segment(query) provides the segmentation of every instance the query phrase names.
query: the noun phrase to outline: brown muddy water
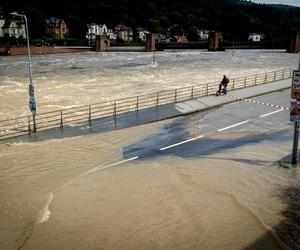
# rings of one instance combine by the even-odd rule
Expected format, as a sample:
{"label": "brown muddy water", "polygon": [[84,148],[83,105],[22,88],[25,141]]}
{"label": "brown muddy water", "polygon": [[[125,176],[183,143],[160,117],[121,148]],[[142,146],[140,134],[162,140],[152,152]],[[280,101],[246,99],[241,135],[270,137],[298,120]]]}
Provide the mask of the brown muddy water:
{"label": "brown muddy water", "polygon": [[[206,156],[187,158],[167,155],[145,160],[141,159],[112,165],[124,160],[121,149],[151,135],[155,136],[170,120],[122,130],[63,139],[48,140],[36,142],[13,142],[0,144],[1,169],[0,174],[0,222],[0,249],[7,249],[239,249],[288,249],[287,245],[296,246],[297,242],[286,242],[287,236],[291,233],[289,225],[298,226],[296,221],[288,220],[284,213],[290,204],[282,199],[283,191],[299,183],[299,176],[296,169],[279,168],[276,162],[290,153],[290,145],[265,142],[247,145]],[[226,133],[222,138],[240,138],[249,133]]]}
{"label": "brown muddy water", "polygon": [[[262,141],[258,144],[250,144],[216,153],[192,158],[168,155],[124,162],[123,149],[148,136],[157,134],[170,120],[121,130],[59,139],[33,141],[0,142],[0,249],[193,249],[289,249],[299,249],[299,178],[298,169],[279,168],[277,162],[291,153],[291,144]],[[142,53],[95,53],[33,56],[33,72],[38,112],[93,103],[100,101],[219,80],[225,72],[230,78],[285,68],[292,68],[298,65],[298,55],[287,54],[282,51],[244,51],[209,53],[203,51],[157,52],[157,63],[152,65],[152,54]],[[28,114],[28,81],[26,57],[0,57],[0,119]],[[236,138],[243,137],[243,134],[229,133],[224,137]]]}

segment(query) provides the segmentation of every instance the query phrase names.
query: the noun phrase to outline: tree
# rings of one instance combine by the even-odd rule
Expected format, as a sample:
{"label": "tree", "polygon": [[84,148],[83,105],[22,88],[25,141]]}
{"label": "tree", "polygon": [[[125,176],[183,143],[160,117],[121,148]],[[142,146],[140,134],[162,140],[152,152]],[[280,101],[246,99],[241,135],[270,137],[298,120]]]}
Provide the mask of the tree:
{"label": "tree", "polygon": [[79,38],[83,38],[87,32],[87,26],[83,19],[82,19],[78,16],[71,16],[67,18],[67,21],[66,21],[69,28],[69,35],[70,37]]}
{"label": "tree", "polygon": [[187,32],[187,39],[190,41],[199,41],[199,36],[197,27],[193,26],[189,28]]}

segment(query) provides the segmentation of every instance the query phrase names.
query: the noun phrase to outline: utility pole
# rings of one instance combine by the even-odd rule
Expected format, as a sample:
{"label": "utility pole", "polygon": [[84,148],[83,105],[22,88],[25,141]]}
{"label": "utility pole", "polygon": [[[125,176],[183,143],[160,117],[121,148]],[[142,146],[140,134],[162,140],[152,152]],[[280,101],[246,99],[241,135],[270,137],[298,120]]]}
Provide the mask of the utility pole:
{"label": "utility pole", "polygon": [[[297,164],[298,147],[299,130],[299,122],[297,121],[295,121],[294,128],[294,137],[293,142],[292,159],[292,164]],[[299,61],[298,72],[300,72],[300,55],[299,57]],[[295,73],[294,71],[293,78],[293,84],[294,86],[294,81],[296,77],[295,78]],[[298,96],[297,101],[300,101]],[[292,96],[293,98],[293,93]],[[293,86],[292,87],[293,89]]]}
{"label": "utility pole", "polygon": [[32,79],[32,68],[31,55],[29,39],[28,24],[27,18],[26,15],[17,13],[18,12],[11,12],[10,14],[14,16],[22,17],[23,18],[25,22],[26,38],[27,42],[28,58],[28,62],[29,80],[29,107],[32,113],[33,119],[34,132],[36,132],[36,117],[35,119],[36,111],[36,103],[34,93],[34,87]]}

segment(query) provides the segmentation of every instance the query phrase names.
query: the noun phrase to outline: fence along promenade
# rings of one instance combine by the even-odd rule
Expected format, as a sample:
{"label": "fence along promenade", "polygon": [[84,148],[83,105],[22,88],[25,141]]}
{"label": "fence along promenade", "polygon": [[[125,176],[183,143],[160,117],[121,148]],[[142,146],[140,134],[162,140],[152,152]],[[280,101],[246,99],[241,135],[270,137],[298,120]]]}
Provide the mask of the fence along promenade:
{"label": "fence along promenade", "polygon": [[[213,83],[202,84],[169,90],[164,90],[159,92],[108,101],[53,111],[36,114],[36,123],[34,127],[33,119],[31,115],[4,120],[0,120],[0,139],[26,134],[30,134],[39,131],[52,128],[62,127],[80,122],[86,122],[90,127],[94,121],[94,123],[105,118],[111,118],[115,120],[115,123],[118,115],[126,115],[126,113],[136,112],[138,116],[139,110],[156,107],[163,105],[189,100],[201,97],[215,94],[219,86],[219,82],[211,82]],[[232,90],[268,83],[293,77],[292,76],[293,69],[285,69],[281,70],[231,79],[227,89]]]}

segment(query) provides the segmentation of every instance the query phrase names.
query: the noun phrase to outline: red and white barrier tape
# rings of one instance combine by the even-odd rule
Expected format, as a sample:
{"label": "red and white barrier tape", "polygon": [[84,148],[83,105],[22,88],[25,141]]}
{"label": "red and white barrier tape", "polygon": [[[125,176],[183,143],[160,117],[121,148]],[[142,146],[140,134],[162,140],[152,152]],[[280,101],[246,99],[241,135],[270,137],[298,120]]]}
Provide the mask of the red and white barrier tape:
{"label": "red and white barrier tape", "polygon": [[238,100],[246,101],[254,103],[263,105],[272,107],[280,109],[289,110],[291,109],[288,107],[286,107],[278,105],[262,102],[254,99],[245,98],[234,96],[229,95],[227,94],[228,97]]}

